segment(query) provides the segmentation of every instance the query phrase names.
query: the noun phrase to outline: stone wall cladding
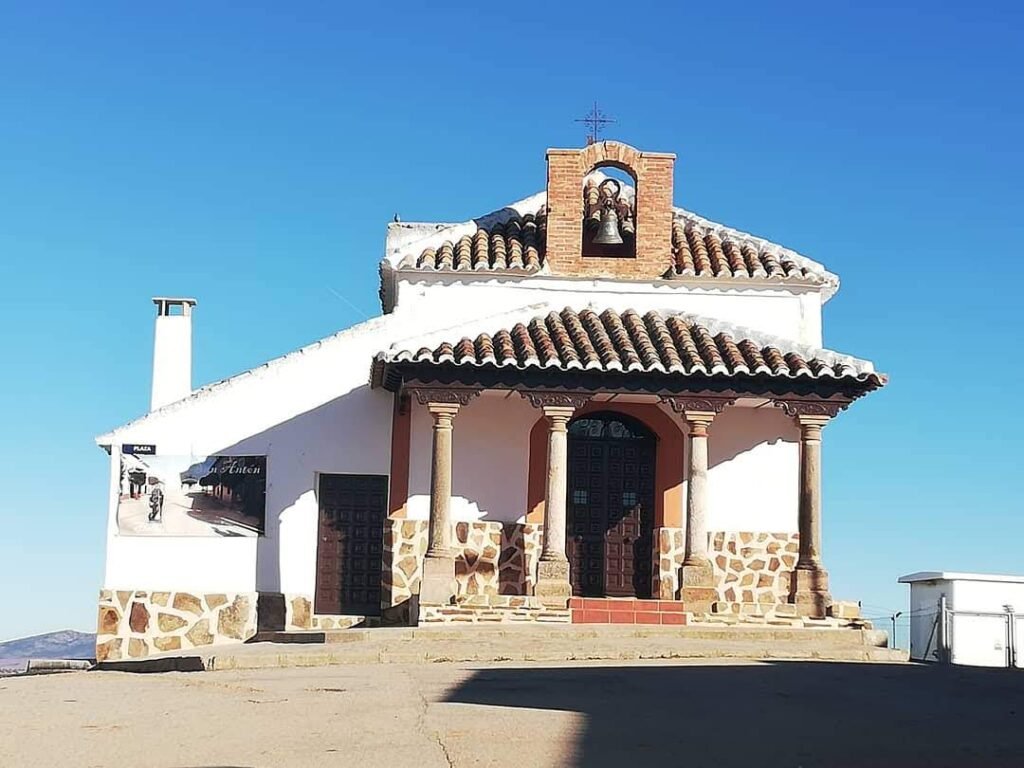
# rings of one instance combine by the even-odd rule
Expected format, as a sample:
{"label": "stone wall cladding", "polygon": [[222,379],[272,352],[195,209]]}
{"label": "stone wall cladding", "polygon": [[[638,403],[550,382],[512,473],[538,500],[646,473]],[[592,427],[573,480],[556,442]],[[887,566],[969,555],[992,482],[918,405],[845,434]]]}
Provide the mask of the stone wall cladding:
{"label": "stone wall cladding", "polygon": [[360,615],[323,615],[314,613],[314,602],[311,596],[303,594],[285,594],[286,618],[285,629],[291,631],[328,630],[346,629],[363,623],[367,617]]}
{"label": "stone wall cladding", "polygon": [[788,602],[791,574],[795,567],[799,551],[799,535],[794,533],[732,532],[717,532],[712,535],[710,553],[715,575],[715,583],[721,602],[770,605]]}
{"label": "stone wall cladding", "polygon": [[[718,600],[725,602],[769,605],[789,602],[790,573],[795,567],[799,549],[799,539],[797,533],[741,532],[715,532],[710,535],[710,557],[712,561]],[[658,546],[654,556],[654,594],[660,600],[678,600],[679,587],[679,571],[685,556],[685,543],[684,530],[680,528],[660,528],[655,531]]]}
{"label": "stone wall cladding", "polygon": [[654,552],[654,566],[651,573],[655,574],[653,588],[653,597],[662,600],[678,600],[680,586],[679,581],[679,574],[685,554],[685,546],[684,529],[664,527],[655,530],[655,535],[658,546]]}
{"label": "stone wall cladding", "polygon": [[407,601],[414,593],[418,593],[422,572],[422,561],[428,545],[428,521],[418,520],[396,519],[386,524],[382,557],[382,577],[383,581],[382,600],[382,608],[400,605]]}
{"label": "stone wall cladding", "polygon": [[98,609],[96,657],[98,662],[140,658],[156,653],[183,650],[211,645],[243,642],[257,632],[257,593],[208,593],[196,594],[187,592],[124,590],[100,590]]}
{"label": "stone wall cladding", "polygon": [[[456,577],[459,587],[459,599],[474,595],[530,595],[536,582],[537,565],[541,548],[541,526],[531,524],[503,523],[487,521],[456,522],[454,545],[456,549]],[[383,557],[384,589],[383,608],[399,605],[419,591],[423,560],[428,544],[428,522],[424,520],[392,520],[385,533]]]}
{"label": "stone wall cladding", "polygon": [[313,604],[309,596],[300,594],[285,594],[286,617],[285,630],[308,630],[314,628]]}

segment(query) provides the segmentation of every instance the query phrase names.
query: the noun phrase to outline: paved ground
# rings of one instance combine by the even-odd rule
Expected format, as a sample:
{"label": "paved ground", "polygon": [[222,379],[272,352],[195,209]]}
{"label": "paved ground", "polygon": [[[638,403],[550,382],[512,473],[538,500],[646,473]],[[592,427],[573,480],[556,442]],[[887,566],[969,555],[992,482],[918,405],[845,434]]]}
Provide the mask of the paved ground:
{"label": "paved ground", "polygon": [[815,662],[721,663],[618,663],[523,667],[456,664],[377,665],[239,672],[174,673],[151,675],[99,672],[0,680],[0,766],[121,766],[165,768],[355,766],[432,768],[454,766],[673,766],[729,768],[733,766],[1024,766],[1024,674],[1003,670]]}
{"label": "paved ground", "polygon": [[256,535],[253,528],[257,521],[199,491],[186,492],[179,489],[167,488],[161,516],[152,522],[148,518],[151,511],[149,493],[134,499],[122,497],[118,506],[118,527],[121,535],[146,535],[251,536]]}

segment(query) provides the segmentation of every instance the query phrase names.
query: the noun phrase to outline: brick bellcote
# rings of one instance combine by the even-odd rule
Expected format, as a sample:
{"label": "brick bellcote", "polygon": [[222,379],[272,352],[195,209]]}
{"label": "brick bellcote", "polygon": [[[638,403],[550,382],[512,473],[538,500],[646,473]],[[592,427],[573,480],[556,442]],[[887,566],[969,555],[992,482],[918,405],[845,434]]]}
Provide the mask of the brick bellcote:
{"label": "brick bellcote", "polygon": [[[601,141],[580,149],[548,149],[546,260],[553,275],[631,279],[647,279],[665,273],[672,265],[673,173],[676,156],[670,153],[643,152],[621,142]],[[635,252],[627,256],[583,255],[584,180],[592,171],[604,167],[613,167],[631,175],[636,187],[635,215],[636,219]]]}

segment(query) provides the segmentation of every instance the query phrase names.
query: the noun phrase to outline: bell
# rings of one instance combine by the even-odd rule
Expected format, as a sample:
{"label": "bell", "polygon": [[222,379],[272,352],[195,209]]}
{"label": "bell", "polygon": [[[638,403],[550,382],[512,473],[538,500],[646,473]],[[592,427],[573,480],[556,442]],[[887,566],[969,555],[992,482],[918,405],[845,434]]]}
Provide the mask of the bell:
{"label": "bell", "polygon": [[614,205],[606,204],[602,211],[600,223],[598,231],[591,242],[601,245],[618,245],[623,243],[619,230],[618,218],[613,206]]}

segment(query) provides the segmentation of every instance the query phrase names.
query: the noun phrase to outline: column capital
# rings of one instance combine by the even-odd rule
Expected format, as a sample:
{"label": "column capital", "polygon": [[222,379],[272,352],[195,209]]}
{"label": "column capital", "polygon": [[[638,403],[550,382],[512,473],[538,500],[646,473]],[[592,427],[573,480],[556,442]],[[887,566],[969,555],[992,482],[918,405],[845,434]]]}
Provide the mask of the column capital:
{"label": "column capital", "polygon": [[674,412],[681,415],[688,420],[691,420],[690,414],[697,416],[692,420],[705,420],[709,422],[718,414],[722,412],[726,407],[733,404],[737,398],[717,395],[672,395],[661,397],[661,402],[668,404]]}
{"label": "column capital", "polygon": [[547,415],[547,409],[557,407],[575,410],[582,407],[593,397],[594,393],[570,391],[549,390],[519,390],[520,395],[529,401],[534,408],[543,408]]}
{"label": "column capital", "polygon": [[481,393],[481,389],[465,387],[428,387],[410,386],[405,389],[422,405],[441,405],[445,404],[459,406],[466,405],[475,397]]}
{"label": "column capital", "polygon": [[426,405],[427,409],[435,418],[435,420],[446,417],[450,420],[458,414],[461,406],[456,404],[433,402],[428,402]]}
{"label": "column capital", "polygon": [[796,420],[800,427],[803,440],[821,439],[821,429],[830,422],[830,417],[824,416],[797,415]]}
{"label": "column capital", "polygon": [[550,420],[552,427],[564,429],[567,423],[572,417],[576,410],[574,407],[555,406],[543,406],[542,410],[545,416]]}
{"label": "column capital", "polygon": [[713,417],[705,417],[694,413],[693,418],[687,418],[688,433],[690,437],[707,437],[709,428],[713,420]]}

